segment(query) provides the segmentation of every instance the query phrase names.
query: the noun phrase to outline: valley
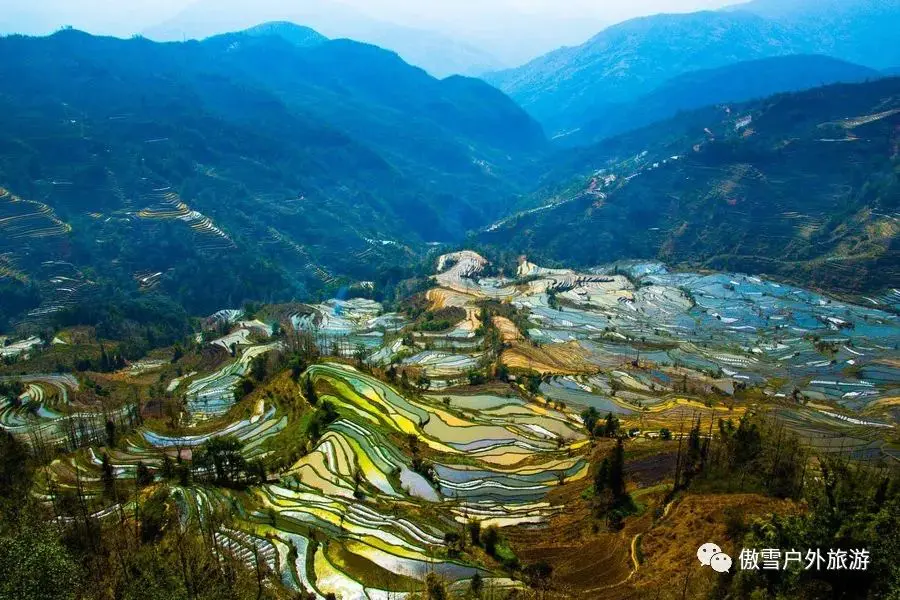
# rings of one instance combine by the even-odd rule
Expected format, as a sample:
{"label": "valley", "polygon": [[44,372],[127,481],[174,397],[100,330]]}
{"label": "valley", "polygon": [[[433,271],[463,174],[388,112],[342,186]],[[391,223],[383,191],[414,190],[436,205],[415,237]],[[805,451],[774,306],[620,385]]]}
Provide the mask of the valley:
{"label": "valley", "polygon": [[[599,29],[598,15],[650,13],[648,6],[527,6],[516,2],[363,8],[321,0],[298,5],[200,1],[129,38],[105,37],[65,26],[42,38],[19,33],[0,37],[0,446],[0,600],[820,600],[879,600],[898,597],[900,538],[900,124],[896,2],[883,0],[759,0],[731,6],[704,0],[611,25],[584,42],[532,57],[550,43]],[[0,31],[33,31],[23,13],[0,17]],[[43,24],[83,9],[33,7]],[[406,20],[381,22],[385,10]]]}

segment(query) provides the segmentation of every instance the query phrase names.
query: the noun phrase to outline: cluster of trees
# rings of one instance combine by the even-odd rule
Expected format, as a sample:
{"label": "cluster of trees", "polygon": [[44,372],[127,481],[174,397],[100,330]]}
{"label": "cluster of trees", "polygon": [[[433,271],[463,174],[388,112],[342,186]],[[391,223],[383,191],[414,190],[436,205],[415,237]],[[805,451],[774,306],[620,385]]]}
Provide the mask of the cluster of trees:
{"label": "cluster of trees", "polygon": [[446,307],[435,310],[429,310],[429,302],[424,293],[418,293],[400,302],[400,311],[414,322],[408,328],[412,331],[439,332],[448,330],[461,321],[466,317],[465,309],[458,307]]}
{"label": "cluster of trees", "polygon": [[635,511],[636,507],[626,488],[624,445],[624,439],[619,437],[615,445],[594,471],[592,504],[595,517],[605,519],[607,527],[614,530],[621,529],[625,517]]}
{"label": "cluster of trees", "polygon": [[[68,498],[60,493],[50,506],[43,505],[30,492],[43,464],[12,436],[4,435],[0,438],[0,574],[0,598],[22,600],[77,600],[81,598],[100,600],[279,600],[280,588],[272,585],[264,561],[258,561],[258,568],[250,568],[234,559],[216,540],[214,533],[228,523],[228,515],[212,511],[201,520],[195,515],[181,515],[166,484],[151,485],[146,478],[137,480],[132,498],[134,510],[121,509],[103,521],[92,516],[91,501],[85,496]],[[57,510],[66,510],[67,519],[58,518]]]}
{"label": "cluster of trees", "polygon": [[60,328],[83,325],[95,326],[97,339],[119,340],[117,352],[96,364],[89,365],[93,370],[113,370],[125,360],[133,360],[143,357],[151,349],[172,345],[182,340],[192,332],[192,326],[188,314],[180,304],[165,296],[155,293],[131,296],[113,286],[108,286],[96,292],[89,302],[78,303],[61,311],[53,317],[53,328]]}
{"label": "cluster of trees", "polygon": [[12,379],[14,380],[0,381],[0,396],[11,399],[15,403],[25,390],[24,384],[19,379]]}
{"label": "cluster of trees", "polygon": [[100,341],[100,355],[96,359],[88,357],[81,357],[76,359],[74,365],[74,370],[79,372],[92,371],[104,373],[112,372],[121,370],[126,367],[126,361],[122,354],[118,352],[108,353],[104,344]]}
{"label": "cluster of trees", "polygon": [[739,514],[728,515],[727,529],[736,546],[744,548],[806,549],[837,550],[865,549],[869,551],[870,561],[866,570],[792,569],[768,570],[741,570],[718,581],[710,597],[773,600],[780,598],[833,598],[876,599],[900,597],[900,572],[895,559],[900,551],[900,483],[894,470],[852,460],[849,455],[811,455],[782,423],[764,416],[746,416],[738,422],[719,420],[717,430],[694,421],[688,434],[680,437],[676,471],[676,490],[713,493],[754,492],[798,501],[804,509],[785,515],[770,514],[749,523]]}
{"label": "cluster of trees", "polygon": [[680,435],[675,470],[675,491],[690,487],[719,492],[752,491],[764,493],[783,498],[800,498],[808,481],[807,472],[811,454],[804,449],[797,438],[783,423],[760,416],[746,416],[737,421],[720,419],[715,430],[712,419],[705,428],[697,417],[686,436]]}
{"label": "cluster of trees", "polygon": [[422,456],[420,441],[416,434],[407,434],[407,447],[411,456],[411,466],[413,470],[423,476],[429,481],[433,483],[437,483],[437,474],[432,463]]}
{"label": "cluster of trees", "polygon": [[193,474],[199,479],[214,483],[219,486],[244,488],[249,485],[264,483],[267,477],[265,464],[261,460],[247,461],[243,453],[243,445],[236,437],[230,436],[213,437],[203,444],[199,449],[194,451],[192,458]]}
{"label": "cluster of trees", "polygon": [[600,419],[600,414],[595,407],[590,407],[581,413],[582,421],[592,437],[617,438],[620,433],[620,422],[618,418],[610,412],[602,422]]}
{"label": "cluster of trees", "polygon": [[25,283],[4,276],[0,281],[0,331],[7,331],[11,328],[14,318],[22,313],[37,307],[41,301],[41,291],[35,282]]}
{"label": "cluster of trees", "polygon": [[743,527],[745,533],[741,541],[742,547],[796,549],[842,550],[849,556],[852,549],[863,549],[869,552],[870,561],[865,570],[793,569],[773,571],[740,570],[727,584],[723,582],[717,597],[731,596],[763,599],[824,597],[864,599],[887,599],[900,597],[900,572],[897,561],[900,550],[900,487],[895,473],[848,462],[844,459],[822,458],[815,477],[811,477],[802,496],[807,509],[788,516],[770,515]]}

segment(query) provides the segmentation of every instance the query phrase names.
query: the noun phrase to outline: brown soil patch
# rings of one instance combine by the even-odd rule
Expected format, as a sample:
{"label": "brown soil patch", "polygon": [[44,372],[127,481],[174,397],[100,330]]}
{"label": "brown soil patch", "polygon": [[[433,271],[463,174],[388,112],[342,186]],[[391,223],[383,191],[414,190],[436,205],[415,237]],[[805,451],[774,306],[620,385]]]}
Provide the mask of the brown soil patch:
{"label": "brown soil patch", "polygon": [[719,575],[710,569],[702,567],[696,559],[696,550],[704,543],[714,541],[736,560],[740,552],[739,541],[728,539],[725,512],[729,509],[737,510],[749,523],[755,517],[771,513],[788,514],[796,511],[797,507],[794,503],[753,494],[705,494],[686,496],[675,503],[664,518],[642,536],[640,546],[644,561],[628,585],[639,597],[652,597],[659,592],[661,598],[678,597],[694,598],[703,597],[718,579]]}
{"label": "brown soil patch", "polygon": [[654,407],[621,417],[622,425],[628,428],[636,427],[644,431],[657,431],[663,428],[668,428],[676,439],[681,430],[686,435],[690,429],[694,420],[699,416],[701,423],[701,431],[706,433],[711,419],[714,433],[718,431],[718,419],[732,420],[736,423],[746,413],[747,407],[742,405],[733,405],[729,406],[721,402],[715,403],[712,407],[708,407],[697,401],[683,398],[674,398]]}
{"label": "brown soil patch", "polygon": [[552,586],[560,592],[585,592],[619,584],[627,579],[631,571],[630,544],[631,537],[627,531],[591,533],[592,518],[588,502],[579,497],[587,484],[581,481],[555,490],[551,495],[552,503],[565,503],[566,509],[542,528],[513,528],[502,531],[523,565],[544,561],[553,567]]}
{"label": "brown soil patch", "polygon": [[444,288],[432,288],[426,293],[426,298],[431,304],[429,308],[431,311],[447,307],[459,307],[464,308],[477,302],[478,298],[474,296],[462,293],[457,291]]}
{"label": "brown soil patch", "polygon": [[521,341],[523,337],[514,323],[508,318],[501,316],[493,316],[493,324],[500,332],[502,341],[511,343]]}
{"label": "brown soil patch", "polygon": [[552,344],[539,347],[535,347],[525,343],[516,343],[502,354],[501,359],[508,367],[536,371],[542,374],[575,374],[595,372],[597,367],[588,361],[588,353],[576,342],[569,342],[564,344]]}

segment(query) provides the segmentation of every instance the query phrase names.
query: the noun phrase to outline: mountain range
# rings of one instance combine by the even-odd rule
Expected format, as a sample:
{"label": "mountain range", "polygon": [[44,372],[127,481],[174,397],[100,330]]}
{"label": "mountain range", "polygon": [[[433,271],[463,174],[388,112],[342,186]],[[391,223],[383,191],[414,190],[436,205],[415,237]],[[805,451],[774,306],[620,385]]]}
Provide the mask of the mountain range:
{"label": "mountain range", "polygon": [[[277,23],[261,30],[215,37],[203,42],[158,44],[145,39],[100,38],[72,30],[44,38],[13,36],[0,39],[0,78],[13,83],[0,96],[0,186],[24,202],[40,202],[45,212],[72,230],[68,235],[46,238],[42,224],[29,225],[1,238],[5,267],[25,281],[43,282],[40,264],[57,259],[88,268],[121,286],[132,286],[144,273],[165,273],[160,287],[196,312],[207,311],[228,298],[288,297],[339,282],[338,274],[371,279],[381,265],[409,261],[407,244],[457,239],[466,231],[503,212],[504,199],[525,190],[523,170],[547,145],[540,127],[503,94],[479,80],[453,77],[440,81],[383,49],[346,40],[328,41],[304,29]],[[27,204],[13,202],[2,209],[16,211]]]}
{"label": "mountain range", "polygon": [[881,78],[884,74],[876,70],[826,56],[816,55],[789,55],[741,62],[712,69],[692,71],[668,80],[652,91],[632,101],[609,106],[602,112],[602,116],[590,121],[574,132],[556,138],[560,143],[571,146],[586,145],[622,133],[665,120],[680,112],[712,105],[757,99],[783,92],[800,91],[834,83],[859,82]]}
{"label": "mountain range", "polygon": [[399,25],[374,18],[345,4],[328,0],[306,0],[301,3],[286,4],[280,0],[260,0],[250,3],[233,0],[203,0],[191,4],[172,18],[146,29],[143,34],[151,39],[159,41],[181,41],[187,39],[201,39],[229,32],[247,29],[264,22],[288,21],[312,28],[323,35],[334,38],[347,38],[389,49],[399,54],[409,63],[418,66],[439,77],[462,73],[473,74],[499,67],[502,63],[486,51],[432,31]]}
{"label": "mountain range", "polygon": [[[273,301],[337,293],[358,281],[371,282],[380,294],[417,272],[432,246],[477,241],[495,252],[511,252],[587,266],[620,258],[656,258],[683,265],[755,271],[832,289],[865,293],[882,288],[896,275],[897,81],[882,71],[830,56],[802,54],[793,28],[758,9],[657,16],[610,27],[584,47],[558,50],[543,65],[560,79],[547,93],[570,95],[564,117],[582,115],[583,123],[550,141],[538,121],[502,91],[479,79],[456,76],[439,79],[379,46],[329,37],[312,28],[280,20],[199,40],[162,43],[139,37],[123,41],[65,29],[50,37],[0,37],[0,77],[9,82],[0,99],[0,322],[39,317],[95,294],[160,294],[196,315],[250,299]],[[591,91],[578,91],[576,83],[591,80]],[[532,86],[537,104],[547,99]]]}
{"label": "mountain range", "polygon": [[900,48],[895,42],[896,32],[900,27],[900,5],[886,0],[830,0],[826,3],[803,0],[789,3],[755,2],[729,10],[700,12],[683,15],[658,15],[627,21],[606,29],[580,46],[560,49],[538,58],[520,67],[484,75],[485,79],[510,95],[543,124],[549,135],[565,134],[603,117],[606,112],[654,91],[674,77],[697,70],[717,68],[740,62],[793,54],[823,54],[875,69],[894,67],[900,62]]}

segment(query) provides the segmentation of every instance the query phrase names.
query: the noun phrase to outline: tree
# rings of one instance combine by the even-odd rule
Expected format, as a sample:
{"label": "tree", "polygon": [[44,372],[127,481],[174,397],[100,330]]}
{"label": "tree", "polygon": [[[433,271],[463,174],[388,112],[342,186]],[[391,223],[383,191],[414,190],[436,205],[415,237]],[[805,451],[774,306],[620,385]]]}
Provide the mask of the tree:
{"label": "tree", "polygon": [[606,417],[603,432],[605,437],[611,438],[617,436],[620,427],[620,423],[617,417],[610,412]]}
{"label": "tree", "polygon": [[659,433],[660,440],[664,441],[668,441],[672,440],[673,436],[671,431],[667,428],[662,428]]}
{"label": "tree", "polygon": [[48,527],[34,526],[18,532],[0,536],[0,573],[4,573],[0,580],[0,598],[22,600],[73,600],[79,596],[79,581],[81,574],[77,564],[52,530]]}
{"label": "tree", "polygon": [[448,557],[455,558],[460,556],[464,548],[463,538],[457,533],[452,531],[445,534],[444,541],[447,551]]}
{"label": "tree", "polygon": [[299,378],[302,373],[306,370],[307,366],[306,362],[301,355],[296,355],[291,358],[290,363],[291,375],[292,379],[296,382]]}
{"label": "tree", "polygon": [[618,528],[622,516],[633,510],[633,504],[630,497],[626,492],[624,446],[624,438],[619,438],[615,446],[603,460],[598,467],[594,474],[595,509],[598,513],[606,515],[608,523],[614,528]]}
{"label": "tree", "polygon": [[13,521],[29,504],[30,499],[32,460],[28,447],[8,433],[0,433],[0,518],[0,527],[5,520]]}
{"label": "tree", "polygon": [[606,490],[609,486],[609,473],[610,467],[608,457],[602,461],[595,472],[594,481],[594,486],[595,494],[599,494]]}
{"label": "tree", "polygon": [[495,556],[497,545],[500,540],[499,530],[495,525],[491,525],[482,531],[481,536],[481,540],[486,553],[491,556]]}
{"label": "tree", "polygon": [[548,306],[552,309],[558,310],[562,310],[557,295],[557,291],[554,289],[548,289],[547,294],[547,302]]}
{"label": "tree", "polygon": [[471,543],[474,546],[481,546],[481,524],[478,520],[472,519],[467,524],[467,530],[468,530]]}
{"label": "tree", "polygon": [[582,420],[587,430],[592,434],[600,417],[599,413],[595,407],[590,407],[582,412],[581,415]]}
{"label": "tree", "polygon": [[527,565],[523,570],[524,577],[529,586],[536,589],[547,589],[553,572],[553,567],[543,560],[539,562]]}
{"label": "tree", "polygon": [[117,437],[116,424],[112,419],[108,419],[105,425],[106,438],[107,446],[111,448],[116,447],[117,443]]}
{"label": "tree", "polygon": [[108,456],[105,452],[102,457],[101,468],[101,478],[104,490],[104,495],[108,498],[112,499],[115,495],[115,485],[116,481],[114,471]]}
{"label": "tree", "polygon": [[354,357],[359,367],[362,367],[367,357],[368,353],[366,346],[362,343],[358,343],[355,348],[354,353]]}
{"label": "tree", "polygon": [[471,580],[470,581],[470,591],[473,596],[477,598],[480,598],[484,586],[484,582],[480,572],[476,571]]}
{"label": "tree", "polygon": [[171,458],[168,454],[164,454],[163,461],[160,469],[160,473],[163,479],[168,480],[173,479],[175,475],[175,471],[173,462]]}
{"label": "tree", "polygon": [[316,406],[318,403],[318,398],[311,375],[307,375],[305,382],[304,391],[304,395],[308,403],[312,406]]}
{"label": "tree", "polygon": [[529,375],[527,381],[527,388],[530,393],[537,396],[540,392],[540,388],[542,381],[542,377],[538,374],[533,373]]}
{"label": "tree", "polygon": [[247,462],[242,453],[242,444],[239,439],[233,436],[217,436],[208,440],[199,448],[194,457],[194,467],[209,478],[211,474],[217,484],[228,486],[240,483],[247,474]]}
{"label": "tree", "polygon": [[145,487],[153,483],[154,479],[153,475],[147,466],[142,461],[138,461],[136,468],[136,485],[139,487]]}
{"label": "tree", "polygon": [[425,583],[426,583],[427,600],[447,600],[448,596],[448,593],[445,582],[436,573],[429,573],[426,577]]}
{"label": "tree", "polygon": [[261,355],[254,358],[251,362],[250,375],[257,382],[263,382],[267,375],[267,358],[265,355]]}
{"label": "tree", "polygon": [[423,370],[417,379],[417,386],[421,391],[426,391],[430,388],[432,383],[426,372]]}
{"label": "tree", "polygon": [[609,467],[609,487],[617,503],[625,496],[625,478],[624,467],[625,463],[624,452],[624,444],[622,439],[620,438],[610,454]]}

